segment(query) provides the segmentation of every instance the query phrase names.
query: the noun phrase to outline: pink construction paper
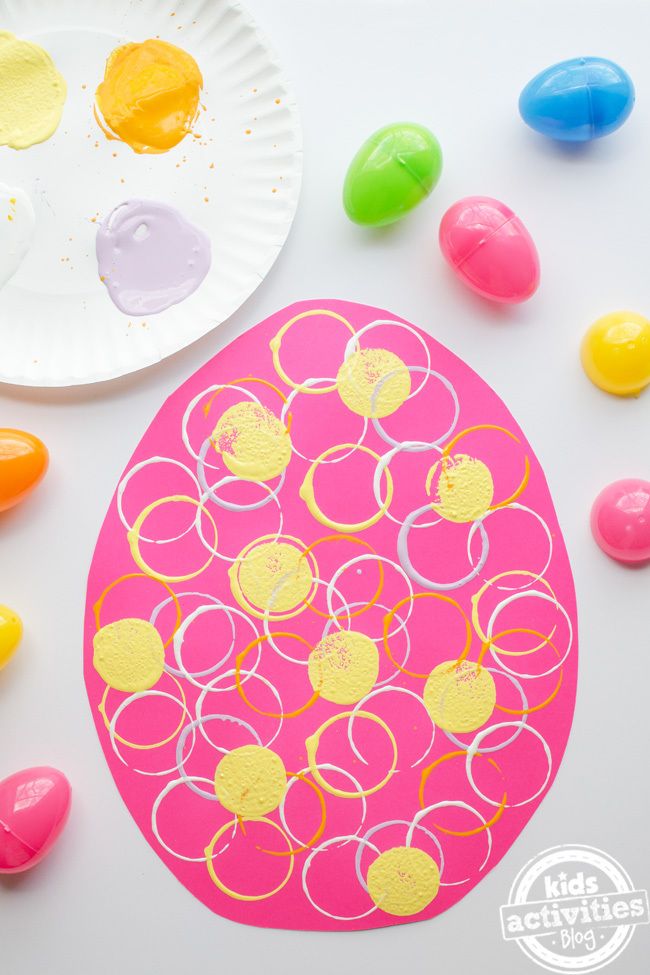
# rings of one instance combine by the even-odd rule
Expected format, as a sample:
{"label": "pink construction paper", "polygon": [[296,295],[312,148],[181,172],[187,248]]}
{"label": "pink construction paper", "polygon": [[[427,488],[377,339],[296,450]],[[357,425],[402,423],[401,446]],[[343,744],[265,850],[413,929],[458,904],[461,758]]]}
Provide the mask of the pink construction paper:
{"label": "pink construction paper", "polygon": [[[577,670],[577,620],[570,566],[544,473],[521,429],[497,395],[466,364],[424,332],[387,311],[348,301],[304,301],[279,311],[220,351],[166,400],[134,452],[120,480],[141,463],[157,456],[181,463],[152,463],[133,473],[123,489],[121,518],[116,490],[102,526],[89,575],[85,628],[85,678],[92,713],[106,759],[122,796],[145,838],[173,873],[204,904],[223,917],[258,926],[314,930],[357,930],[431,918],[463,898],[504,856],[548,791],[562,759],[573,715]],[[431,501],[424,481],[440,450],[397,450],[389,464],[395,489],[388,513],[357,535],[367,546],[339,539],[314,548],[321,579],[311,608],[268,628],[302,638],[277,637],[280,654],[265,644],[255,674],[245,685],[253,710],[225,675],[255,635],[265,632],[262,620],[235,614],[234,638],[227,615],[219,609],[196,614],[182,641],[184,672],[212,671],[191,680],[180,674],[173,641],[166,646],[166,671],[149,694],[137,697],[107,687],[93,666],[94,604],[115,580],[141,571],[133,559],[125,527],[158,498],[180,495],[198,498],[196,457],[224,410],[247,397],[236,389],[199,396],[203,390],[233,383],[253,393],[279,417],[283,401],[276,390],[246,378],[263,379],[287,398],[293,390],[275,370],[269,343],[287,321],[304,312],[322,310],[292,325],[281,343],[282,368],[302,388],[290,403],[292,455],[276,499],[256,510],[234,511],[205,499],[199,522],[208,547],[214,539],[209,513],[218,527],[217,556],[191,581],[168,584],[138,575],[111,587],[101,606],[100,625],[126,617],[153,619],[166,642],[176,621],[168,593],[192,593],[178,597],[184,621],[200,607],[222,603],[240,610],[231,593],[227,562],[258,537],[282,532],[309,545],[335,532],[312,516],[299,492],[311,462],[331,446],[360,441],[365,419],[346,408],[336,390],[314,396],[303,389],[310,377],[334,381],[352,334],[331,312],[346,319],[355,334],[371,322],[386,322],[360,335],[357,347],[392,350],[410,368],[412,397],[376,427],[371,418],[361,442],[381,457],[399,442],[447,443],[462,431],[478,426],[456,449],[483,461],[493,475],[495,504],[515,493],[529,460],[530,479],[516,499],[473,525],[443,520],[432,510],[417,519],[407,541],[410,560],[419,575],[439,584],[465,583],[439,591],[457,602],[469,620],[480,589],[478,625],[484,636],[492,613],[501,605],[492,633],[525,628],[550,638],[534,652],[519,656],[486,654],[485,664],[493,669],[498,708],[479,730],[453,736],[433,725],[421,701],[425,679],[406,675],[394,666],[381,643],[385,615],[409,594],[431,591],[403,570],[399,550],[400,522]],[[296,716],[279,721],[258,711],[277,712],[276,689],[286,714],[302,707],[312,692],[303,661],[329,624],[325,586],[343,563],[373,551],[385,560],[383,586],[376,605],[354,617],[354,627],[376,641],[379,651],[379,685],[389,688],[362,705],[389,725],[397,745],[397,768],[384,787],[362,800],[325,793],[326,825],[313,846],[288,856],[272,855],[298,845],[285,839],[288,830],[303,845],[316,833],[322,816],[317,790],[310,786],[306,741],[329,718],[352,709],[320,699]],[[274,824],[236,821],[217,799],[212,781],[225,750],[269,740],[290,774],[308,770],[292,781],[283,807],[267,814]],[[375,906],[364,885],[370,864],[383,850],[411,844],[427,852],[442,869],[439,894],[418,914],[398,917]],[[411,641],[407,669],[427,675],[440,662],[457,657],[466,641],[463,617],[448,601],[422,598],[411,601],[411,614],[389,645],[396,659],[402,660]],[[321,772],[337,788],[353,792],[350,775],[366,790],[388,774],[393,753],[381,725],[364,719],[354,721],[354,754],[342,719],[322,735],[317,761],[343,770]],[[199,508],[175,501],[156,508],[141,528],[143,536],[157,540],[182,535],[177,541],[140,543],[146,563],[165,575],[185,575],[201,567],[211,555],[192,524]],[[333,520],[356,523],[377,511],[372,479],[378,461],[357,449],[339,463],[319,466],[314,480],[318,505]],[[335,615],[347,603],[363,608],[377,591],[378,560],[372,554],[340,575],[332,605]],[[234,479],[217,489],[221,501],[250,505],[279,488],[279,476],[263,487]],[[262,899],[236,900],[215,885],[205,863],[205,848],[224,826],[213,852],[215,871],[230,889]],[[195,719],[202,686],[216,681],[200,705],[204,723],[185,736],[181,775],[176,754],[179,738]],[[211,485],[230,474],[209,442],[207,480]],[[121,738],[140,745],[170,739],[155,749],[137,749],[110,738],[107,725],[123,703],[114,731]],[[501,640],[511,651],[531,649],[534,636],[512,633]],[[467,751],[478,734],[501,723],[507,725],[483,736],[467,776]],[[483,643],[473,623],[468,660],[476,661]],[[183,416],[198,396],[187,427],[191,453],[182,440]],[[437,806],[418,821],[408,841],[409,826],[422,808]],[[489,543],[483,566],[476,573],[486,534]],[[291,867],[290,879],[272,896],[263,896],[280,885]],[[152,809],[156,808],[159,840],[152,829]],[[253,667],[257,653],[251,652],[242,667]],[[508,804],[498,813],[504,790]]]}

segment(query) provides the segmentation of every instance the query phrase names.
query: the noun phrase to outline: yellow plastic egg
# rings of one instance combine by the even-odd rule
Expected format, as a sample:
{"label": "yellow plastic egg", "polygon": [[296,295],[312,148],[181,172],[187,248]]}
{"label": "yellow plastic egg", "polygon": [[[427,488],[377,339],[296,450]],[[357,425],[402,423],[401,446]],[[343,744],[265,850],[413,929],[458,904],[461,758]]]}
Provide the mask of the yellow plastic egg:
{"label": "yellow plastic egg", "polygon": [[22,636],[23,627],[20,617],[7,606],[0,605],[0,670],[7,664],[13,655],[17,648]]}
{"label": "yellow plastic egg", "polygon": [[581,348],[581,360],[586,373],[593,383],[605,391],[618,396],[638,395],[650,382],[650,321],[637,313],[628,311],[619,311],[604,316],[596,321],[585,334]]}

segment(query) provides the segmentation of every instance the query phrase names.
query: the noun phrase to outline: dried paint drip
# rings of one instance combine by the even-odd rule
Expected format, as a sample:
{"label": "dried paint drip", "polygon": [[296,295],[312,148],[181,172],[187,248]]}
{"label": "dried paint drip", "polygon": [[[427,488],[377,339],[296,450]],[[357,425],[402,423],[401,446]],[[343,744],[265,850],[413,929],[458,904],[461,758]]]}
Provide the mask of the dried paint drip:
{"label": "dried paint drip", "polygon": [[122,203],[107,216],[98,228],[96,246],[99,274],[116,306],[127,315],[152,315],[184,300],[198,288],[208,272],[211,262],[211,244],[205,232],[189,223],[177,209],[159,202],[133,199]]}
{"label": "dried paint drip", "polygon": [[23,190],[0,183],[0,289],[8,282],[20,265],[31,244],[35,223],[35,215],[31,201]]}
{"label": "dried paint drip", "polygon": [[0,144],[16,149],[25,149],[50,138],[59,126],[67,91],[66,82],[56,68],[49,54],[39,45],[16,37],[8,31],[0,31],[0,127]]}
{"label": "dried paint drip", "polygon": [[107,59],[104,78],[96,92],[96,118],[108,138],[122,140],[138,153],[163,153],[176,146],[190,131],[198,113],[200,92],[203,84],[202,75],[194,58],[182,49],[163,41],[150,39],[140,43],[127,44],[115,49]]}

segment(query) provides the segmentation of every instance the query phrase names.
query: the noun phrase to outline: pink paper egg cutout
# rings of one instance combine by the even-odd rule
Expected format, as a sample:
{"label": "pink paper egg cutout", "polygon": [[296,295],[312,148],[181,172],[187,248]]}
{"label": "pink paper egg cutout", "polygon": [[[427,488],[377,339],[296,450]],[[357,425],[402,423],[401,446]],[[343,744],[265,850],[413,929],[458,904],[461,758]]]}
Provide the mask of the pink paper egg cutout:
{"label": "pink paper egg cutout", "polygon": [[502,401],[469,367],[419,328],[383,310],[349,301],[300,301],[270,317],[221,350],[165,401],[120,477],[97,542],[88,581],[83,668],[92,715],[111,774],[144,837],[178,880],[214,912],[243,924],[301,930],[359,930],[433,918],[459,901],[506,853],[546,794],[562,759],[572,720],[577,672],[577,623],[571,570],[544,474],[525,436]]}
{"label": "pink paper egg cutout", "polygon": [[11,775],[0,782],[0,873],[5,874],[19,873],[30,869],[38,863],[49,853],[66,824],[71,804],[71,786],[63,773],[51,767],[44,766],[24,769]]}
{"label": "pink paper egg cutout", "polygon": [[650,560],[650,481],[636,478],[615,481],[603,489],[595,499],[591,513],[591,526],[593,535],[600,548],[613,559],[628,564],[636,564]]}
{"label": "pink paper egg cutout", "polygon": [[449,208],[442,218],[439,230],[439,242],[443,256],[463,283],[484,298],[501,303],[520,303],[531,297],[539,286],[540,268],[537,250],[531,236],[522,222],[504,203],[490,197],[472,196],[460,200]]}

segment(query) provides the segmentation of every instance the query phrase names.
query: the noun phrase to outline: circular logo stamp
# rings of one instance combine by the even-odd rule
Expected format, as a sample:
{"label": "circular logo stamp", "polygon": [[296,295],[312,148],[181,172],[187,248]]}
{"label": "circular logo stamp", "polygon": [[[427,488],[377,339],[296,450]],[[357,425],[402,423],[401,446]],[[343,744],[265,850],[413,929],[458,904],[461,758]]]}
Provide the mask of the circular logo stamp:
{"label": "circular logo stamp", "polygon": [[506,940],[516,940],[523,952],[540,966],[552,972],[589,973],[604,967],[621,954],[632,938],[636,925],[649,922],[648,891],[635,889],[629,875],[617,861],[599,849],[582,845],[562,845],[545,850],[526,864],[515,879],[510,891],[508,903],[500,908],[503,935]]}

